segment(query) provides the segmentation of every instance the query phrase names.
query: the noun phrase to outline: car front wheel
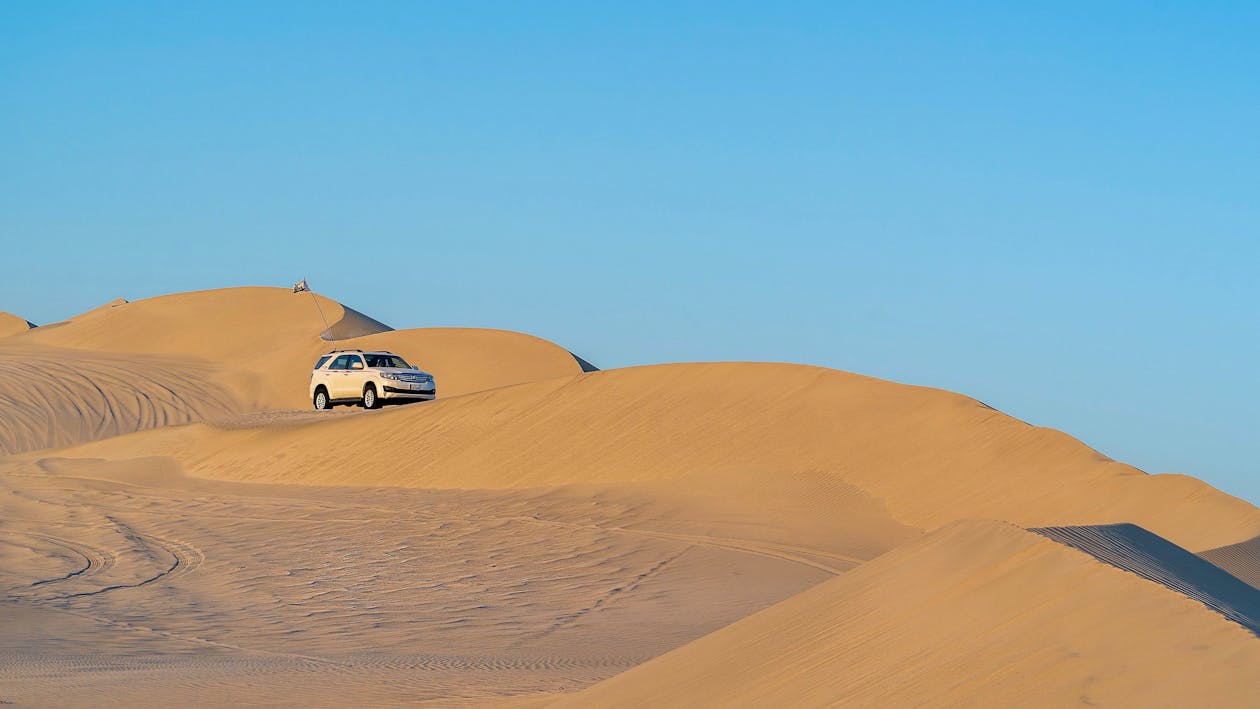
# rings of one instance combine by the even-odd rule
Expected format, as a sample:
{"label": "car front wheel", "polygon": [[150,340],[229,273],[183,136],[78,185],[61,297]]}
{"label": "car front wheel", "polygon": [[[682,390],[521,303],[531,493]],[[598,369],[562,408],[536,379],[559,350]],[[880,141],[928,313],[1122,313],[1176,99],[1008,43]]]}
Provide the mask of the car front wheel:
{"label": "car front wheel", "polygon": [[370,385],[365,388],[363,395],[363,405],[365,409],[374,409],[378,408],[379,404],[375,388]]}

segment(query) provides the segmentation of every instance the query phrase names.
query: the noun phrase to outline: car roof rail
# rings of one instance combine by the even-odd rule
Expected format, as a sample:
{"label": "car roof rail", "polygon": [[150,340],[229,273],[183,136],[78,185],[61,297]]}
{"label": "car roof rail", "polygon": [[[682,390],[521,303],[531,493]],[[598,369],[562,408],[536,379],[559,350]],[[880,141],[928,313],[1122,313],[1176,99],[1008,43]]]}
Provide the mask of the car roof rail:
{"label": "car roof rail", "polygon": [[359,349],[334,349],[325,354],[333,354],[343,352],[358,352],[362,353],[364,351],[361,349]]}

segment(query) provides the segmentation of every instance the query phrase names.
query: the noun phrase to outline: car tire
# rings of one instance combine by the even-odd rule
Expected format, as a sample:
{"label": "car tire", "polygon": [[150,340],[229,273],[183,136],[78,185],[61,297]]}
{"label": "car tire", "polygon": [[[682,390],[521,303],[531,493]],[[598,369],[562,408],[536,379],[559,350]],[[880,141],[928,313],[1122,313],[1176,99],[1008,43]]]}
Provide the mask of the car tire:
{"label": "car tire", "polygon": [[368,384],[365,388],[363,393],[362,404],[365,409],[378,409],[381,403],[373,384]]}
{"label": "car tire", "polygon": [[327,392],[322,386],[317,389],[313,398],[313,405],[316,410],[327,410],[331,409],[333,405],[331,400]]}

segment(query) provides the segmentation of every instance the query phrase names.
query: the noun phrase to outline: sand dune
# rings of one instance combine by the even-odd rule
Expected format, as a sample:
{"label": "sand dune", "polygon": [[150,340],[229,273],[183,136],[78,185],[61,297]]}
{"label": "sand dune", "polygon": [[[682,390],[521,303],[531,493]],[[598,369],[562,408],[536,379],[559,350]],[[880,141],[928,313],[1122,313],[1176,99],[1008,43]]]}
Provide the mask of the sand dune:
{"label": "sand dune", "polygon": [[1260,536],[1249,540],[1200,552],[1200,556],[1254,587],[1260,588]]}
{"label": "sand dune", "polygon": [[[206,428],[171,430],[90,446],[76,456],[176,455],[195,476],[251,482],[492,489],[667,480],[707,473],[760,477],[768,487],[785,474],[812,473],[857,488],[880,502],[901,523],[926,530],[966,516],[1005,519],[1025,527],[1133,521],[1187,548],[1202,549],[1246,539],[1260,533],[1260,510],[1187,476],[1153,476],[1109,460],[1061,432],[1032,427],[959,395],[811,367],[764,364],[695,364],[615,370],[529,384],[408,408],[290,428],[222,431]],[[355,445],[370,436],[372,446]]]}
{"label": "sand dune", "polygon": [[1001,523],[966,521],[951,525],[846,574],[552,706],[907,706],[911,705],[1056,706],[1091,704],[1122,706],[1250,706],[1255,703],[1255,675],[1240,668],[1260,666],[1260,644],[1253,634],[1175,593],[1034,534]]}
{"label": "sand dune", "polygon": [[581,372],[580,364],[568,351],[551,342],[525,334],[502,330],[470,328],[423,328],[387,332],[338,342],[338,346],[389,350],[403,355],[435,375],[440,399],[528,382],[571,376]]}
{"label": "sand dune", "polygon": [[[255,287],[181,293],[138,301],[108,304],[58,324],[34,330],[19,337],[22,344],[98,352],[152,354],[186,358],[219,371],[215,379],[243,410],[309,408],[306,394],[310,367],[319,355],[333,348],[370,347],[391,348],[438,376],[441,397],[581,372],[577,363],[563,347],[526,335],[502,331],[440,328],[397,331],[325,297],[281,289]],[[325,320],[332,324],[328,331],[347,338],[332,344],[321,338]]]}
{"label": "sand dune", "polygon": [[1131,523],[1111,525],[1039,528],[1030,530],[1082,551],[1102,561],[1151,581],[1201,603],[1254,633],[1260,634],[1260,591],[1200,557]]}
{"label": "sand dune", "polygon": [[[1061,432],[1027,425],[964,396],[813,367],[749,362],[665,365],[599,372],[558,345],[520,333],[458,328],[395,330],[329,299],[271,288],[245,287],[116,303],[0,341],[0,653],[0,700],[38,705],[307,706],[519,701],[590,706],[1013,704],[1239,705],[1253,703],[1259,647],[1255,577],[1260,510],[1188,476],[1152,476],[1106,457]],[[331,347],[393,350],[437,375],[439,401],[379,411],[310,412],[305,396],[310,363]]]}
{"label": "sand dune", "polygon": [[4,337],[24,332],[34,327],[34,325],[24,319],[6,312],[0,311],[0,337]]}
{"label": "sand dune", "polygon": [[366,336],[394,330],[392,328],[364,314],[342,305],[340,318],[330,325],[329,328],[320,333],[320,338],[327,341],[337,341]]}
{"label": "sand dune", "polygon": [[194,422],[231,414],[238,409],[238,403],[216,381],[216,371],[184,358],[124,355],[6,344],[0,346],[0,446],[0,456],[21,452],[69,445],[167,425]]}

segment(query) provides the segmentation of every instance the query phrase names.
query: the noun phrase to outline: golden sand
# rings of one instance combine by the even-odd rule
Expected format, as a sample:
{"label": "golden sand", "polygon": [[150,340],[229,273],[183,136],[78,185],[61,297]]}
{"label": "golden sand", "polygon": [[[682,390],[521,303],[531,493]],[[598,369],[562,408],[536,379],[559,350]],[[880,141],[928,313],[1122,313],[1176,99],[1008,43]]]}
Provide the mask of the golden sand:
{"label": "golden sand", "polygon": [[[108,304],[59,324],[0,336],[0,700],[35,706],[293,706],[493,703],[506,706],[1129,705],[1255,705],[1260,642],[1240,611],[1217,604],[1203,576],[1154,566],[1146,551],[1095,533],[1092,554],[1027,529],[1130,522],[1254,584],[1260,510],[1186,475],[1150,475],[1104,456],[1059,431],[1030,426],[962,395],[814,367],[757,363],[676,364],[586,373],[564,347],[517,332],[452,328],[383,331],[330,344],[319,333],[372,331],[380,324],[329,299],[277,289],[243,287]],[[436,375],[439,400],[383,410],[308,411],[307,382],[313,360],[335,346],[393,350]],[[1244,585],[1226,600],[1248,608],[1254,587]]]}

